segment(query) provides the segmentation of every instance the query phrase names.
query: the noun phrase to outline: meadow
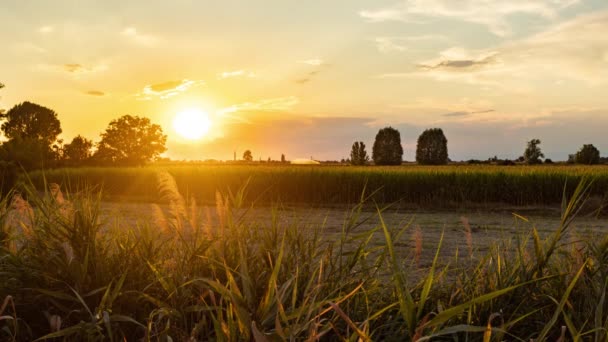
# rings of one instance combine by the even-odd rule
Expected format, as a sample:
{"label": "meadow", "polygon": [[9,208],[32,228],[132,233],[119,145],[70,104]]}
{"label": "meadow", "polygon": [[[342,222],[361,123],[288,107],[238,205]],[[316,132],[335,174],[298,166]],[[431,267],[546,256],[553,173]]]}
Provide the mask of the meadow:
{"label": "meadow", "polygon": [[[493,177],[490,168],[451,167],[434,169],[418,168],[269,168],[265,167],[219,168],[172,168],[168,172],[152,168],[58,170],[45,173],[46,181],[62,180],[65,196],[46,186],[25,185],[20,189],[30,204],[16,203],[14,193],[2,199],[3,245],[0,254],[0,294],[4,300],[0,310],[0,332],[2,340],[129,341],[422,341],[434,340],[485,341],[605,341],[608,337],[608,304],[605,297],[608,281],[608,237],[578,234],[572,224],[599,181],[589,182],[584,175],[603,172],[603,168],[506,168],[498,179],[529,178],[555,182],[563,196],[563,185],[558,181],[584,179],[567,192],[553,227],[541,231],[524,216],[514,215],[524,228],[484,243],[485,249],[476,248],[476,229],[463,219],[460,237],[463,247],[444,251],[456,237],[441,229],[433,241],[413,220],[388,220],[391,204],[374,203],[373,179],[375,172],[415,187],[415,182],[434,175],[444,179],[488,180]],[[302,207],[285,211],[280,203],[259,206],[250,199],[258,197],[256,175],[270,182],[292,175],[292,181],[307,181],[307,198],[316,198],[318,203],[336,197],[315,197],[325,182],[347,172],[346,183],[371,189],[357,194],[344,209],[341,228],[328,234],[324,223],[310,224]],[[104,194],[96,187],[67,191],[67,185],[85,181],[63,178],[69,174],[103,177],[104,190],[143,187],[137,195],[150,200],[154,191],[163,204],[149,203],[152,211],[130,220],[102,214]],[[226,191],[213,191],[213,206],[198,206],[191,195],[204,184],[220,184]],[[255,211],[267,212],[269,220],[259,220]],[[340,192],[340,198],[351,200],[347,192]],[[306,189],[303,183],[289,189]],[[379,191],[396,191],[387,186]]]}
{"label": "meadow", "polygon": [[102,187],[105,195],[111,199],[128,199],[138,201],[152,202],[160,200],[155,185],[158,170],[167,171],[175,179],[178,189],[187,198],[194,197],[197,202],[203,204],[215,204],[216,191],[233,193],[247,183],[247,190],[245,201],[266,204],[278,203],[311,206],[325,206],[339,204],[357,204],[365,190],[369,195],[369,203],[399,203],[427,208],[458,207],[470,205],[492,207],[499,205],[520,206],[554,206],[560,204],[564,196],[564,189],[570,195],[582,178],[591,177],[595,180],[591,194],[601,201],[608,192],[608,166],[550,165],[527,166],[463,165],[437,166],[365,167],[343,166],[307,166],[250,164],[240,165],[191,165],[160,167],[126,168],[72,168],[37,171],[28,175],[37,187],[42,188],[45,182],[54,182],[75,190],[87,184],[94,184]]}

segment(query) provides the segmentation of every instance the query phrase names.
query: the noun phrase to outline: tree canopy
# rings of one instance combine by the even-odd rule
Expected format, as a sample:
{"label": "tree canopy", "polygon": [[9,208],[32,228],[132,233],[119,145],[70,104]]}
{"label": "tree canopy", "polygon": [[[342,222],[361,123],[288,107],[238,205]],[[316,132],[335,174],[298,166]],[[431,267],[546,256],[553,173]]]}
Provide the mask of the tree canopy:
{"label": "tree canopy", "polygon": [[419,164],[426,165],[443,165],[448,163],[448,155],[447,140],[441,128],[432,128],[424,131],[418,138],[416,154],[416,160]]}
{"label": "tree canopy", "polygon": [[575,159],[576,163],[589,165],[598,164],[600,161],[600,152],[594,145],[590,144],[585,144],[576,154]]}
{"label": "tree canopy", "polygon": [[32,139],[44,142],[48,147],[56,140],[58,135],[62,132],[61,126],[56,113],[51,109],[26,101],[13,107],[7,112],[0,115],[5,121],[1,124],[1,129],[4,134],[9,140],[19,137],[23,139]]}
{"label": "tree canopy", "polygon": [[401,145],[401,140],[399,131],[391,127],[384,127],[386,128],[380,129],[376,136],[372,152],[372,159],[376,165],[402,165],[403,149]]}
{"label": "tree canopy", "polygon": [[541,150],[539,146],[542,142],[538,139],[532,139],[527,143],[527,147],[524,153],[524,159],[525,163],[530,165],[543,163],[542,162],[541,158],[544,158],[544,155]]}
{"label": "tree canopy", "polygon": [[125,115],[115,120],[111,121],[107,129],[101,136],[101,140],[98,144],[98,149],[94,156],[95,160],[102,163],[108,163],[122,165],[132,165],[137,166],[142,165],[156,158],[166,150],[165,144],[167,137],[163,133],[162,128],[156,124],[152,124],[148,118],[128,115]]}
{"label": "tree canopy", "polygon": [[358,141],[353,143],[351,150],[350,158],[352,166],[353,165],[364,165],[369,161],[369,157],[367,154],[366,148],[365,144],[361,141]]}
{"label": "tree canopy", "polygon": [[253,160],[252,152],[250,150],[246,150],[243,154],[243,160],[250,162]]}
{"label": "tree canopy", "polygon": [[78,164],[83,162],[87,160],[91,157],[92,153],[93,142],[85,138],[78,134],[70,143],[63,145],[63,157],[68,163],[73,164]]}

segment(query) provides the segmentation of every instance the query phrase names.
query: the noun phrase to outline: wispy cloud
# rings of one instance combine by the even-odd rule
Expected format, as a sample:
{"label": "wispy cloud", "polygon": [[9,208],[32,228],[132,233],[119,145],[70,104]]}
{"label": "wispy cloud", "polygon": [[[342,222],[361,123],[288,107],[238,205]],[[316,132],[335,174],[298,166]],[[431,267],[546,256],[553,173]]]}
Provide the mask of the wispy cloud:
{"label": "wispy cloud", "polygon": [[464,117],[473,115],[478,114],[482,114],[494,112],[496,111],[493,109],[487,109],[489,110],[471,111],[459,111],[442,114],[443,117]]}
{"label": "wispy cloud", "polygon": [[153,35],[148,34],[144,34],[138,31],[137,27],[130,26],[123,29],[121,33],[123,36],[140,45],[147,46],[152,46],[159,42],[159,38]]}
{"label": "wispy cloud", "polygon": [[106,95],[103,91],[95,90],[90,90],[85,92],[86,95],[101,97]]}
{"label": "wispy cloud", "polygon": [[418,22],[438,18],[448,18],[486,26],[491,33],[500,36],[506,36],[512,34],[512,28],[508,20],[509,16],[516,14],[526,14],[548,19],[553,19],[557,17],[560,11],[579,2],[581,0],[522,0],[500,1],[476,0],[462,0],[456,3],[452,0],[406,0],[388,7],[377,9],[360,11],[359,15],[368,22],[398,21],[411,22]]}
{"label": "wispy cloud", "polygon": [[218,73],[218,78],[220,79],[224,79],[241,77],[254,78],[257,76],[255,72],[243,70],[235,70],[233,71],[226,71],[219,74]]}
{"label": "wispy cloud", "polygon": [[140,100],[151,100],[155,98],[164,99],[177,95],[186,91],[194,87],[204,85],[204,81],[200,80],[193,80],[183,79],[185,80],[169,81],[150,85],[146,85],[140,93],[136,94],[136,97]]}
{"label": "wispy cloud", "polygon": [[376,37],[374,41],[378,50],[383,53],[398,52],[402,52],[408,50],[413,44],[418,45],[424,41],[446,41],[449,39],[442,35],[420,35],[418,36],[386,36]]}
{"label": "wispy cloud", "polygon": [[218,113],[222,115],[239,112],[250,112],[254,111],[265,112],[286,112],[291,111],[293,107],[299,103],[299,99],[294,96],[288,96],[286,97],[274,98],[242,103],[233,105],[219,110]]}

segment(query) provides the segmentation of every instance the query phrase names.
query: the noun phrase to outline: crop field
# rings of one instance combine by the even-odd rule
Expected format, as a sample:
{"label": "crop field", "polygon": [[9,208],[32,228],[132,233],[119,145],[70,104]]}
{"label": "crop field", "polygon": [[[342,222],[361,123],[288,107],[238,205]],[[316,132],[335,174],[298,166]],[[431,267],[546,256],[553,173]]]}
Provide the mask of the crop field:
{"label": "crop field", "polygon": [[[608,304],[605,298],[608,273],[608,240],[605,236],[606,222],[584,202],[604,194],[604,168],[559,167],[507,168],[450,166],[445,168],[403,167],[394,168],[218,166],[164,168],[98,168],[66,169],[29,174],[29,181],[20,187],[21,195],[13,193],[2,199],[3,246],[0,250],[0,294],[5,301],[0,308],[0,333],[3,339],[21,341],[39,340],[90,341],[120,340],[157,341],[406,341],[453,340],[476,341],[555,341],[559,339],[605,341],[608,337]],[[437,211],[426,209],[403,209],[396,202],[400,200],[423,206],[436,199],[440,206],[458,200],[448,190],[439,191],[441,179],[446,189],[476,185],[475,178],[480,182],[470,193],[487,194],[472,202],[524,205],[523,212],[470,210]],[[511,202],[500,194],[498,184],[508,184],[527,196]],[[431,197],[424,197],[422,185],[432,189],[436,187]],[[531,209],[524,206],[560,203],[556,206]],[[332,196],[323,196],[326,187],[334,192]],[[536,197],[527,189],[536,185]],[[330,183],[341,180],[341,187]],[[393,186],[373,187],[382,183]]]}
{"label": "crop field", "polygon": [[41,189],[45,183],[55,182],[71,188],[81,188],[84,184],[102,186],[105,194],[109,197],[149,202],[158,200],[157,177],[158,171],[167,171],[176,181],[179,191],[189,198],[193,197],[198,203],[211,204],[215,203],[216,191],[233,193],[247,183],[246,201],[267,204],[275,203],[325,206],[329,205],[358,203],[364,193],[372,203],[399,203],[432,208],[465,206],[469,204],[491,208],[497,205],[528,206],[559,205],[564,197],[564,189],[570,195],[582,178],[593,178],[591,193],[601,201],[608,192],[608,166],[581,166],[559,165],[525,166],[458,165],[434,167],[418,166],[384,167],[257,165],[190,165],[186,166],[131,168],[79,168],[38,171],[30,174],[31,181]]}

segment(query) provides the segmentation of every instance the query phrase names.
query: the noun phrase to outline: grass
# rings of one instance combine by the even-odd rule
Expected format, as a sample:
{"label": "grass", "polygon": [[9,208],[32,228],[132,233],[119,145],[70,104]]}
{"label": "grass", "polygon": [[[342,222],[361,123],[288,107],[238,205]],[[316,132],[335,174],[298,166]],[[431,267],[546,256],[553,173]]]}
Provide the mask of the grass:
{"label": "grass", "polygon": [[[548,237],[541,239],[535,229],[493,244],[484,255],[470,249],[440,262],[442,238],[436,247],[435,257],[429,267],[421,268],[416,261],[416,248],[407,255],[398,254],[394,245],[417,235],[411,223],[390,227],[382,218],[387,207],[379,204],[373,215],[362,211],[363,204],[373,200],[375,194],[362,195],[346,214],[342,232],[334,241],[327,241],[322,227],[303,227],[296,222],[286,223],[279,219],[278,207],[270,207],[274,219],[266,225],[250,218],[252,188],[244,187],[228,193],[215,192],[215,212],[201,213],[190,197],[181,196],[178,183],[168,172],[155,175],[156,189],[169,205],[169,211],[160,209],[155,217],[132,225],[117,219],[110,226],[101,222],[99,192],[92,190],[66,195],[66,200],[48,192],[42,197],[31,187],[24,188],[33,210],[22,204],[14,207],[7,196],[2,201],[3,246],[0,252],[0,296],[5,300],[0,310],[0,340],[26,341],[58,339],[68,341],[134,340],[153,341],[326,341],[392,341],[460,340],[469,341],[557,341],[560,336],[575,341],[605,341],[608,337],[608,305],[605,297],[608,275],[608,238],[585,241],[568,240],[569,226],[590,193],[590,183],[583,180],[562,205],[562,221]],[[380,236],[386,242],[381,247],[369,243]],[[377,222],[373,229],[361,229],[363,222]]]}
{"label": "grass", "polygon": [[585,177],[593,177],[595,181],[592,193],[599,201],[603,200],[608,192],[608,166],[543,165],[530,166],[453,165],[441,167],[414,166],[386,167],[255,165],[186,165],[161,168],[152,167],[138,168],[86,168],[50,170],[43,172],[35,172],[29,175],[33,183],[41,190],[45,179],[77,190],[83,184],[103,184],[104,192],[108,197],[153,202],[158,200],[158,191],[149,185],[155,183],[158,170],[165,170],[174,178],[180,192],[196,198],[198,203],[214,204],[216,192],[236,192],[247,180],[249,192],[244,200],[267,204],[277,203],[314,205],[357,204],[364,188],[374,191],[372,200],[379,203],[400,203],[425,207],[444,207],[465,206],[469,204],[492,206],[499,204],[515,206],[532,206],[559,205],[563,197],[563,186],[567,183],[567,194],[571,195],[578,183]]}

